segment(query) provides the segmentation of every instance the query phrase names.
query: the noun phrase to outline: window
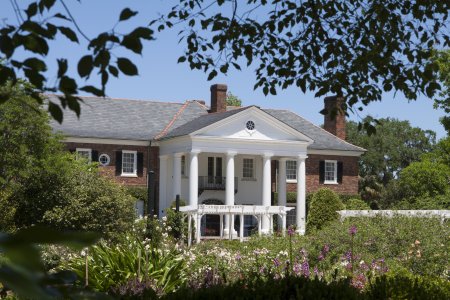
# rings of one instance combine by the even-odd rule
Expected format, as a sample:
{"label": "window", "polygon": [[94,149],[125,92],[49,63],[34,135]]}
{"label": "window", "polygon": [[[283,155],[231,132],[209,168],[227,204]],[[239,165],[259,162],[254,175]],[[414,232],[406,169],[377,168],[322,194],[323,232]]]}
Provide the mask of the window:
{"label": "window", "polygon": [[254,178],[254,160],[252,159],[244,158],[243,161],[243,178],[250,178],[250,179]]}
{"label": "window", "polygon": [[110,161],[110,159],[109,155],[105,154],[101,154],[98,159],[98,160],[100,164],[100,165],[105,166],[109,165]]}
{"label": "window", "polygon": [[324,178],[324,183],[327,184],[336,184],[337,182],[337,161],[333,161],[327,160],[325,161]]}
{"label": "window", "polygon": [[289,181],[296,181],[297,179],[297,173],[296,169],[297,165],[297,162],[293,160],[289,160],[287,161],[286,162],[286,179]]}
{"label": "window", "polygon": [[186,156],[182,155],[184,156],[181,156],[181,175],[184,176],[186,175]]}
{"label": "window", "polygon": [[123,152],[122,150],[122,176],[131,175],[137,175],[137,152],[135,151],[128,151],[124,150]]}
{"label": "window", "polygon": [[76,148],[77,158],[78,159],[85,159],[90,162],[91,162],[92,158],[92,151],[91,149],[81,148]]}

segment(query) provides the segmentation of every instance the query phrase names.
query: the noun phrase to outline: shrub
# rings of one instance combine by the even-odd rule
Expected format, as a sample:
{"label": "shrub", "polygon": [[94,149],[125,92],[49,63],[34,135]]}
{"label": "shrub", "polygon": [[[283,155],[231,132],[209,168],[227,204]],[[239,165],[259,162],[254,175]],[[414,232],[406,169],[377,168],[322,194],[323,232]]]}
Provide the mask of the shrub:
{"label": "shrub", "polygon": [[[106,242],[102,242],[90,248],[87,253],[88,257],[89,273],[88,272],[89,287],[97,291],[101,291],[105,292],[115,290],[119,287],[127,284],[129,280],[137,279],[141,280],[151,278],[154,282],[155,288],[165,293],[171,292],[178,288],[186,280],[185,275],[185,264],[177,250],[170,248],[152,248],[148,241],[141,242],[140,240],[129,237],[122,242],[114,244],[109,244]],[[81,255],[76,258],[68,262],[64,267],[76,273],[80,279],[80,283],[85,281],[85,257]]]}
{"label": "shrub", "polygon": [[362,200],[360,199],[352,198],[345,201],[344,200],[344,205],[346,210],[370,210],[370,208],[368,204]]}
{"label": "shrub", "polygon": [[148,191],[147,187],[137,186],[127,186],[126,189],[127,193],[137,200],[140,200],[144,202],[144,213],[145,215],[147,210],[148,196]]}
{"label": "shrub", "polygon": [[257,280],[253,281],[249,278],[238,281],[230,285],[219,285],[197,290],[189,289],[182,289],[172,294],[167,295],[162,299],[310,299],[360,299],[360,295],[358,290],[350,286],[349,282],[345,280],[328,283],[319,279],[308,279],[304,277],[289,277],[281,279]]}
{"label": "shrub", "polygon": [[[187,218],[184,218],[184,217],[183,213],[175,211],[176,205],[175,200],[171,205],[169,209],[166,210],[167,220],[168,231],[171,236],[177,239],[184,239],[184,237],[187,237],[188,231],[188,225]],[[185,206],[186,202],[184,200],[180,200],[180,206]]]}
{"label": "shrub", "polygon": [[309,210],[309,214],[307,220],[307,229],[308,231],[316,229],[320,229],[325,226],[329,223],[339,218],[337,211],[344,209],[344,206],[336,193],[329,189],[325,188],[324,189],[320,189],[314,194],[312,198],[311,203]]}
{"label": "shrub", "polygon": [[38,224],[48,225],[61,230],[73,230],[94,231],[102,233],[107,238],[114,238],[123,233],[130,230],[136,216],[133,197],[129,196],[122,187],[109,179],[99,175],[96,165],[77,160],[71,155],[66,153],[57,153],[47,159],[39,175],[30,180],[28,184],[12,196],[17,206],[15,221],[18,228]]}

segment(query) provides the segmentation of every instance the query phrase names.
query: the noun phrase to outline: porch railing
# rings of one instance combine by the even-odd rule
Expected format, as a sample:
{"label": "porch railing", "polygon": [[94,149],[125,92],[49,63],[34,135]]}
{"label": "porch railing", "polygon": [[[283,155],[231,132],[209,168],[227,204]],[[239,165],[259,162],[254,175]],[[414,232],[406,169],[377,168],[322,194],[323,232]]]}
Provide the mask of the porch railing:
{"label": "porch railing", "polygon": [[[218,176],[199,176],[198,185],[199,193],[201,193],[205,190],[225,190],[226,188],[226,177]],[[237,177],[234,177],[234,185],[235,193],[237,193],[238,189],[238,182]]]}

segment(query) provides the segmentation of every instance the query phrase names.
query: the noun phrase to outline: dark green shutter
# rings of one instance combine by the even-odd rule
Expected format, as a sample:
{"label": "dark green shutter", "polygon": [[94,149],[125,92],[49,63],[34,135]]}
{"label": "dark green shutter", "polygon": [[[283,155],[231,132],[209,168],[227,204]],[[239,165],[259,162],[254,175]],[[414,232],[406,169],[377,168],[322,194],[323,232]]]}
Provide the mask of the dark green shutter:
{"label": "dark green shutter", "polygon": [[96,150],[92,150],[91,153],[91,161],[94,162],[98,162],[98,151]]}
{"label": "dark green shutter", "polygon": [[342,183],[343,173],[343,162],[339,161],[337,163],[337,181],[340,185]]}
{"label": "dark green shutter", "polygon": [[319,164],[319,183],[322,184],[324,183],[325,177],[325,161],[320,161]]}
{"label": "dark green shutter", "polygon": [[144,163],[143,154],[142,152],[138,152],[137,155],[137,173],[138,177],[142,177],[143,175],[143,167]]}
{"label": "dark green shutter", "polygon": [[115,151],[115,174],[116,176],[120,176],[122,172],[122,151]]}

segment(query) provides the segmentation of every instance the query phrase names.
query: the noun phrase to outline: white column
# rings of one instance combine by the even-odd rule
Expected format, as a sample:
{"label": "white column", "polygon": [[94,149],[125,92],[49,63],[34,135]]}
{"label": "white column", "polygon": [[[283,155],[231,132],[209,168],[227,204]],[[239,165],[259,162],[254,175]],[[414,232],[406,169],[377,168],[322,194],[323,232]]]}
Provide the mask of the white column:
{"label": "white column", "polygon": [[[235,167],[234,159],[236,152],[227,152],[226,175],[226,180],[225,197],[226,195],[225,201],[225,205],[235,205],[235,185],[234,187]],[[232,222],[233,215],[225,215],[225,235],[229,234],[229,229]],[[235,234],[235,231],[233,227],[231,227],[232,234]]]}
{"label": "white column", "polygon": [[160,159],[160,163],[159,190],[159,211],[161,216],[162,211],[166,209],[167,207],[167,165],[168,156],[166,155],[162,155],[158,158]]}
{"label": "white column", "polygon": [[[281,206],[286,206],[286,164],[287,158],[280,158],[279,161],[278,185],[278,205]],[[282,219],[280,216],[278,219],[279,228],[282,228]]]}
{"label": "white column", "polygon": [[173,193],[171,201],[175,201],[176,197],[176,195],[180,195],[181,198],[181,158],[183,154],[181,153],[174,153],[173,156]]}
{"label": "white column", "polygon": [[297,232],[302,235],[306,234],[305,233],[306,227],[306,175],[305,160],[308,156],[299,156],[297,160],[297,197],[296,218]]}
{"label": "white column", "polygon": [[[262,205],[265,206],[270,206],[271,204],[271,154],[264,154],[263,159],[263,176],[262,187],[263,191],[262,196]],[[268,216],[269,215],[262,215],[262,233],[267,234],[270,232],[269,228],[270,226],[270,222]]]}
{"label": "white column", "polygon": [[192,151],[190,154],[189,180],[189,206],[198,207],[198,157],[199,151]]}

